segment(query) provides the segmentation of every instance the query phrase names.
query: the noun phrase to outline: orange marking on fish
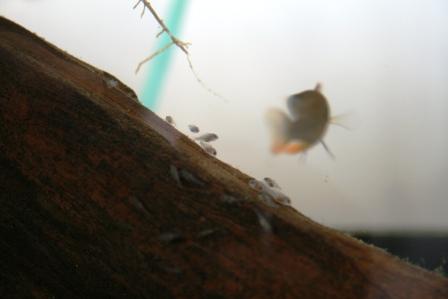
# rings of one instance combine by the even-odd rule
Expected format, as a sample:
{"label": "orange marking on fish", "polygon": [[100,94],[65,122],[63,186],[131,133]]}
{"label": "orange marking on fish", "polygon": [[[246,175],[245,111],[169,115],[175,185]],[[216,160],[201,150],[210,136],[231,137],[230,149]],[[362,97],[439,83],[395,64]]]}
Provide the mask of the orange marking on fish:
{"label": "orange marking on fish", "polygon": [[286,144],[283,149],[283,152],[291,154],[295,154],[304,151],[308,146],[308,144],[299,142],[291,142],[287,144]]}
{"label": "orange marking on fish", "polygon": [[272,145],[271,149],[272,153],[277,154],[282,153],[295,154],[303,151],[309,147],[310,146],[306,143],[295,141],[284,144],[276,144]]}

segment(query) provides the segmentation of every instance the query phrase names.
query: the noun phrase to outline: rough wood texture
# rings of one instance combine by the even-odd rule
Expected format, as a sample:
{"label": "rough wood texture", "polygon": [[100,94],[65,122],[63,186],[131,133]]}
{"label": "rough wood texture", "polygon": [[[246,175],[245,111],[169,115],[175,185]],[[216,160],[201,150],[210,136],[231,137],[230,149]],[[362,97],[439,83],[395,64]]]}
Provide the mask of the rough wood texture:
{"label": "rough wood texture", "polygon": [[138,103],[133,92],[113,77],[70,56],[8,20],[0,19],[0,298],[314,298],[448,298],[448,282],[445,278],[405,263],[376,248],[363,244],[348,236],[315,223],[290,207],[271,207],[262,202],[248,185],[249,177],[203,152],[197,145]]}

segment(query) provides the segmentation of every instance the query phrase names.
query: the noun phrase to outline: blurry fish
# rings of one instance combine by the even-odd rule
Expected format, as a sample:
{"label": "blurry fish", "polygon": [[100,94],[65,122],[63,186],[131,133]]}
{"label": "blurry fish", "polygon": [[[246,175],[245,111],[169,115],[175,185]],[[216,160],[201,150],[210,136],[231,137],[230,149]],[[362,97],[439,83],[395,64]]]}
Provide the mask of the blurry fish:
{"label": "blurry fish", "polygon": [[273,232],[272,231],[272,226],[266,214],[265,216],[262,211],[256,210],[255,209],[255,214],[257,215],[258,221],[260,225],[264,232],[269,233]]}
{"label": "blurry fish", "polygon": [[267,177],[266,177],[263,179],[268,186],[272,188],[281,189],[277,182],[275,181],[271,178]]}
{"label": "blurry fish", "polygon": [[267,183],[266,181],[259,181],[255,179],[251,179],[248,183],[250,187],[258,192],[264,197],[272,198],[275,202],[285,205],[290,205],[291,202],[289,198],[279,190],[275,188],[271,188]]}
{"label": "blurry fish", "polygon": [[175,126],[175,124],[174,120],[172,116],[166,116],[165,119],[165,121],[174,126]]}
{"label": "blurry fish", "polygon": [[119,82],[117,80],[113,79],[105,79],[106,84],[108,88],[114,88],[118,86]]}
{"label": "blurry fish", "polygon": [[202,149],[209,154],[215,156],[217,155],[217,152],[215,148],[206,142],[205,142],[201,140],[199,143]]}
{"label": "blurry fish", "polygon": [[170,173],[172,177],[176,182],[179,187],[182,187],[181,181],[179,175],[178,169],[173,165],[170,165]]}
{"label": "blurry fish", "polygon": [[183,181],[192,185],[198,186],[201,187],[205,186],[205,182],[195,176],[195,175],[184,169],[181,169],[179,172],[179,176]]}
{"label": "blurry fish", "polygon": [[206,133],[200,136],[195,138],[195,140],[209,142],[214,141],[218,139],[218,136],[216,134],[212,133]]}
{"label": "blurry fish", "polygon": [[320,142],[331,156],[334,157],[327,146],[322,139],[327,129],[330,122],[330,109],[327,100],[321,92],[322,87],[319,82],[313,90],[307,90],[297,94],[291,95],[287,100],[287,105],[290,115],[278,109],[271,108],[266,114],[266,118],[269,126],[272,139],[271,151],[275,154],[285,153],[288,154],[294,154],[304,152],[312,146]]}
{"label": "blurry fish", "polygon": [[189,125],[188,124],[189,130],[193,133],[199,133],[200,130],[199,129],[196,125],[191,125],[193,124]]}

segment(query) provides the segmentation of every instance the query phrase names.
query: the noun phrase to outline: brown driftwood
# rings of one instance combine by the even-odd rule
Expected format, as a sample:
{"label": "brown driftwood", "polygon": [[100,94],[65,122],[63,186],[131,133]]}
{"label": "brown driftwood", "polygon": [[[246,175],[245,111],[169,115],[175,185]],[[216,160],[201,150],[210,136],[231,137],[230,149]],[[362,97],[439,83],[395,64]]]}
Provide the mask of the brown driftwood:
{"label": "brown driftwood", "polygon": [[248,176],[208,155],[186,137],[140,104],[131,90],[111,76],[74,58],[6,19],[0,19],[0,298],[334,298],[448,298],[448,282],[446,278],[405,263],[376,248],[364,244],[348,236],[315,223],[290,207],[266,205],[248,185]]}

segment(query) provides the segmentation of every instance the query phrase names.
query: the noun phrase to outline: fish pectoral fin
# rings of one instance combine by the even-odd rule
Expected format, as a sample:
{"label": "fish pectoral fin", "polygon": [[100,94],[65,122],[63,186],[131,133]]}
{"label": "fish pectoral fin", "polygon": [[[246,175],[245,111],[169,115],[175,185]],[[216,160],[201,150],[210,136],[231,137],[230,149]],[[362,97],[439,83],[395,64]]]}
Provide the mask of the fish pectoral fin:
{"label": "fish pectoral fin", "polygon": [[301,141],[297,141],[295,140],[290,142],[282,144],[274,144],[271,149],[273,153],[277,154],[280,153],[294,154],[305,151],[309,146],[310,145],[308,143]]}
{"label": "fish pectoral fin", "polygon": [[332,159],[335,159],[335,156],[334,155],[324,141],[321,138],[320,142],[326,151]]}

